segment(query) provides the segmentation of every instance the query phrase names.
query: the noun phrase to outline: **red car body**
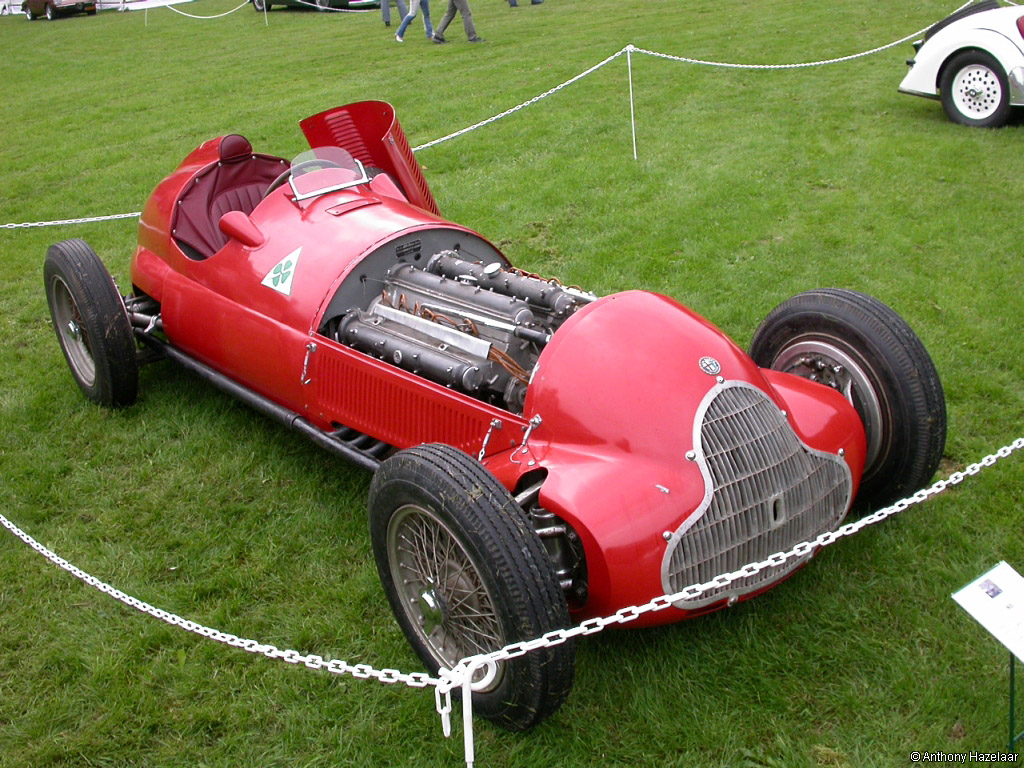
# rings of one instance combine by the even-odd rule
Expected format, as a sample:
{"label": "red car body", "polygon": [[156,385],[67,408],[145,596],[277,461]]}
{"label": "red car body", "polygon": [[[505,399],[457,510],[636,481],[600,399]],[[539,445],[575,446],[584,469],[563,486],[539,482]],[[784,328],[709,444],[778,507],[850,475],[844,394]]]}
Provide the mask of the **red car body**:
{"label": "red car body", "polygon": [[[472,261],[507,268],[510,262],[483,236],[442,218],[389,104],[365,102],[320,113],[301,123],[311,147],[339,146],[379,173],[370,182],[297,201],[286,184],[263,196],[266,185],[289,166],[283,159],[253,153],[244,138],[227,136],[205,142],[156,188],[143,212],[130,276],[137,292],[157,301],[168,344],[327,433],[345,427],[399,449],[442,442],[476,457],[512,493],[545,472],[538,503],[570,527],[585,552],[586,590],[568,601],[574,620],[603,615],[762,558],[835,526],[851,506],[865,462],[866,438],[859,414],[838,391],[795,375],[761,368],[711,323],[669,298],[639,290],[580,300],[540,352],[520,412],[469,395],[331,338],[322,331],[340,295],[361,296],[420,241],[473,256]],[[823,499],[800,508],[781,491],[745,503],[720,501],[735,509],[729,518],[711,522],[718,473],[729,470],[736,494],[742,490],[745,468],[717,466],[710,456],[708,421],[725,394],[743,399],[740,407],[774,413],[799,443],[799,459],[829,477]],[[638,625],[670,622],[757,594],[790,574],[801,561],[739,581],[703,600],[643,616]],[[234,199],[216,231],[195,222],[210,206],[203,186],[230,189]],[[771,471],[756,440],[746,448],[733,446],[732,456],[750,454],[751,472]],[[271,286],[275,276],[290,280],[288,293]]]}

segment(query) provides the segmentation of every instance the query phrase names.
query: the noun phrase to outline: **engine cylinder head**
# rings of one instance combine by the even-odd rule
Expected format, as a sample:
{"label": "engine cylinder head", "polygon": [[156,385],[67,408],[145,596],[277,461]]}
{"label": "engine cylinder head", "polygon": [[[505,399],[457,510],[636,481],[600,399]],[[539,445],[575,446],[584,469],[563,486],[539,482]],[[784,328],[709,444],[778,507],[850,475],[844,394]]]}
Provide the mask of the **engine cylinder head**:
{"label": "engine cylinder head", "polygon": [[500,294],[516,297],[548,311],[558,316],[564,316],[572,312],[579,303],[578,299],[561,286],[535,277],[531,277],[505,269],[500,263],[495,262],[485,265],[464,260],[453,251],[444,251],[433,255],[426,265],[426,271],[455,279],[461,279]]}

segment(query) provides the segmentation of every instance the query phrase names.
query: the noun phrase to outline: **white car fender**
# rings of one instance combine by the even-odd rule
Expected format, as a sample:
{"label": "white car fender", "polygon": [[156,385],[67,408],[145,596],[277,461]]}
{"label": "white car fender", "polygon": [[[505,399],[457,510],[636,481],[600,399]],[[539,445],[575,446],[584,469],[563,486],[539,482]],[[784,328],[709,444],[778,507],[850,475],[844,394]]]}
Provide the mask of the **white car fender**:
{"label": "white car fender", "polygon": [[[939,80],[943,66],[955,53],[968,49],[979,49],[992,55],[1002,66],[1008,77],[1010,89],[1010,103],[1017,106],[1024,105],[1024,53],[1018,45],[1004,34],[990,29],[971,28],[966,30],[962,24],[954,23],[938,32],[922,46],[915,57],[913,65],[899,86],[899,92],[938,99]],[[968,17],[965,22],[977,21]]]}

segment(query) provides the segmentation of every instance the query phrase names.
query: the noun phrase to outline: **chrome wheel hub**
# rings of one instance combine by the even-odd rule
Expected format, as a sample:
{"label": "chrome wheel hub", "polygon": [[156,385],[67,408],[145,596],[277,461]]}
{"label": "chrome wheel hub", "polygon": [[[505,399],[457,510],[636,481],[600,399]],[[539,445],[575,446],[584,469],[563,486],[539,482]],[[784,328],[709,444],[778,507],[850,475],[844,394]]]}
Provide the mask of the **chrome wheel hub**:
{"label": "chrome wheel hub", "polygon": [[436,590],[431,586],[420,593],[418,601],[418,607],[421,614],[423,630],[428,636],[434,633],[437,628],[443,624],[444,618],[444,611],[441,604],[441,599]]}
{"label": "chrome wheel hub", "polygon": [[843,349],[825,339],[800,342],[784,349],[771,367],[776,370],[792,373],[823,384],[841,393],[856,409],[864,427],[867,441],[866,469],[871,467],[881,451],[884,418],[883,407],[867,373],[853,357]]}

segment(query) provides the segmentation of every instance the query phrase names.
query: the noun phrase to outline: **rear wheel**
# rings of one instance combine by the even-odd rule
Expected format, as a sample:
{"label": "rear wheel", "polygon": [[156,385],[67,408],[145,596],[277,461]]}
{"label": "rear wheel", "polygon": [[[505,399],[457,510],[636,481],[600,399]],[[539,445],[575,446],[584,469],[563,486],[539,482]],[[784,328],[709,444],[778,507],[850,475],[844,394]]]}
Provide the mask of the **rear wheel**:
{"label": "rear wheel", "polygon": [[1009,83],[1005,71],[996,59],[984,51],[970,50],[958,54],[946,65],[941,76],[940,89],[941,102],[948,116],[953,122],[964,125],[982,127],[1000,127],[1010,118],[1011,108],[1009,101]]}
{"label": "rear wheel", "polygon": [[54,21],[57,17],[57,12],[55,6],[51,3],[47,3],[45,7],[45,16],[48,21]]}
{"label": "rear wheel", "polygon": [[119,408],[135,402],[137,392],[138,370],[134,337],[124,304],[111,277],[95,252],[81,238],[55,243],[48,249],[44,265],[44,279],[47,300],[56,334],[74,379],[88,399],[101,405]]}
{"label": "rear wheel", "polygon": [[271,5],[268,0],[252,0],[253,7],[256,11],[261,13],[265,11],[269,11]]}
{"label": "rear wheel", "polygon": [[315,0],[315,3],[319,11],[325,11],[329,10],[330,6],[330,0]]}
{"label": "rear wheel", "polygon": [[25,15],[28,21],[32,21],[35,20],[36,16],[26,1],[24,7]]}
{"label": "rear wheel", "polygon": [[850,290],[824,289],[799,294],[781,304],[766,317],[751,341],[750,355],[759,366],[794,374],[817,381],[838,390],[853,404],[864,426],[867,439],[867,457],[857,499],[881,505],[919,489],[935,473],[945,445],[946,417],[944,394],[936,369],[919,338],[899,315],[877,299]]}
{"label": "rear wheel", "polygon": [[[397,453],[382,464],[374,477],[369,496],[371,541],[382,584],[397,619],[412,647],[433,675],[442,666],[450,669],[464,657],[493,651],[513,642],[532,639],[570,624],[567,606],[548,556],[525,513],[506,490],[483,466],[462,452],[445,445],[424,445]],[[495,675],[484,683],[485,671],[481,669],[475,680],[484,687],[472,695],[475,712],[510,730],[524,730],[539,723],[559,707],[572,688],[575,650],[571,641],[499,663]]]}

